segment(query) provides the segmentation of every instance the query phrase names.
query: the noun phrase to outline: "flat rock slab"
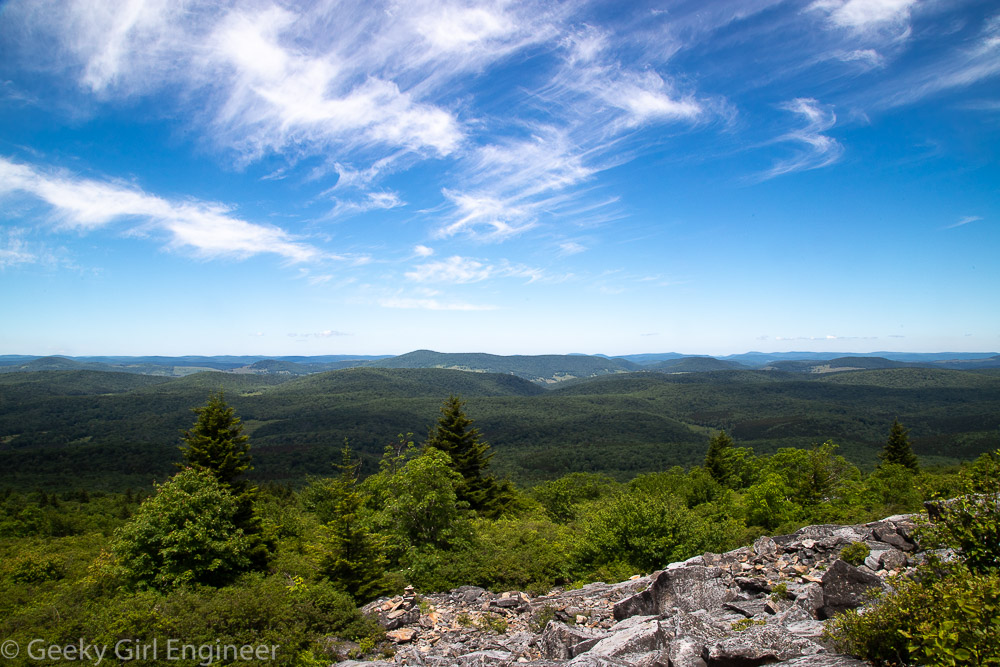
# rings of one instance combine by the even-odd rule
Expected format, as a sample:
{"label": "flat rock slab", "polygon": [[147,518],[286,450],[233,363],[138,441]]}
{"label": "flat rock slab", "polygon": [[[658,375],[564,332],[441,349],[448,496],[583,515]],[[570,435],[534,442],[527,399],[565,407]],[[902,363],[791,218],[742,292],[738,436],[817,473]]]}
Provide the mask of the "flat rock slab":
{"label": "flat rock slab", "polygon": [[582,630],[556,621],[550,621],[546,626],[539,640],[539,645],[543,658],[567,660],[571,659],[587,651],[603,639],[604,635]]}
{"label": "flat rock slab", "polygon": [[824,648],[816,643],[793,634],[777,626],[752,626],[746,630],[704,648],[702,657],[709,667],[752,667],[807,656],[811,657],[824,652]]}

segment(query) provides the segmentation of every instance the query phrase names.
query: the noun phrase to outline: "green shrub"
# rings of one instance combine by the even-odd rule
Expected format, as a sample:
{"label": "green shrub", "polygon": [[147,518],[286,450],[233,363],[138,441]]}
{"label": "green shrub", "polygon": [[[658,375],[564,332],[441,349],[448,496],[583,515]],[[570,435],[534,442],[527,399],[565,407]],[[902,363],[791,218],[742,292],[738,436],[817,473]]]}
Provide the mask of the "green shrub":
{"label": "green shrub", "polygon": [[547,514],[555,521],[566,523],[576,518],[581,503],[594,500],[614,493],[620,485],[612,478],[603,474],[583,472],[575,472],[551,481],[544,482],[530,490],[530,495],[542,504]]}
{"label": "green shrub", "polygon": [[788,490],[782,477],[776,473],[770,473],[758,482],[747,488],[742,497],[748,524],[761,526],[767,529],[773,529],[784,522],[794,509],[794,505],[787,500]]}
{"label": "green shrub", "polygon": [[858,566],[862,565],[870,554],[870,549],[866,543],[862,542],[855,542],[841,549],[840,558],[846,562],[852,565]]}
{"label": "green shrub", "polygon": [[532,631],[536,633],[543,632],[548,623],[556,618],[556,609],[550,605],[546,605],[533,614],[529,621],[529,626]]}
{"label": "green shrub", "polygon": [[960,564],[953,564],[942,573],[929,567],[923,569],[916,579],[897,578],[892,581],[894,592],[878,594],[873,605],[862,613],[852,609],[833,620],[827,632],[839,650],[882,665],[922,664],[933,665],[1000,665],[1000,578],[995,574],[977,574]]}
{"label": "green shrub", "polygon": [[630,574],[655,571],[669,564],[715,548],[714,534],[699,515],[688,509],[684,501],[678,497],[634,491],[620,494],[613,498],[599,501],[590,507],[583,520],[583,533],[577,546],[576,560],[583,567],[599,571],[603,568],[615,576],[631,570]]}
{"label": "green shrub", "polygon": [[737,632],[742,632],[756,625],[764,626],[768,623],[764,620],[760,620],[748,618],[733,622],[731,625],[731,629]]}
{"label": "green shrub", "polygon": [[25,556],[19,558],[10,564],[8,572],[11,579],[14,583],[28,584],[62,579],[65,575],[65,565],[61,558],[49,556]]}
{"label": "green shrub", "polygon": [[777,584],[772,587],[770,597],[771,600],[776,602],[788,599],[791,597],[786,583],[782,582]]}
{"label": "green shrub", "polygon": [[501,615],[488,612],[478,618],[475,624],[480,630],[487,631],[491,631],[497,634],[505,634],[508,629],[508,622]]}
{"label": "green shrub", "polygon": [[111,548],[116,573],[130,586],[166,590],[188,583],[224,585],[252,566],[249,554],[251,542],[235,524],[240,510],[238,499],[209,472],[186,469],[157,487],[157,493],[141,505],[131,520],[116,532]]}
{"label": "green shrub", "polygon": [[1000,570],[1000,494],[1000,451],[980,457],[966,476],[964,483],[965,495],[950,501],[938,503],[935,512],[931,513],[935,521],[921,530],[921,542],[928,546],[943,546],[952,548],[969,567],[980,572]]}
{"label": "green shrub", "polygon": [[567,555],[572,543],[572,534],[567,527],[551,522],[547,517],[522,517],[492,521],[478,519],[475,523],[477,572],[473,583],[495,591],[512,590],[522,590],[540,594],[547,592],[555,585],[566,582],[570,577],[570,564]]}

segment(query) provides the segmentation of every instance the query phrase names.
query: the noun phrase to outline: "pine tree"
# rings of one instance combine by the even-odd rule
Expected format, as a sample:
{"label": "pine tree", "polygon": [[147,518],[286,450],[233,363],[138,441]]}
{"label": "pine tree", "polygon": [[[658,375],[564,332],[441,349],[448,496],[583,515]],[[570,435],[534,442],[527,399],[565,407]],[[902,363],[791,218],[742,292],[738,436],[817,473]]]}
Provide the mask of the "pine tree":
{"label": "pine tree", "polygon": [[240,477],[253,469],[249,449],[249,437],[242,433],[243,426],[239,417],[235,416],[234,409],[225,402],[222,390],[215,394],[211,394],[206,405],[192,410],[199,416],[192,428],[183,434],[184,445],[180,448],[185,458],[186,466],[210,471],[220,483],[224,484],[237,494],[246,490],[248,484]]}
{"label": "pine tree", "polygon": [[210,472],[222,486],[237,498],[236,526],[242,530],[249,540],[252,564],[255,569],[265,569],[275,545],[263,537],[261,519],[256,510],[257,488],[242,477],[253,469],[248,436],[244,434],[241,420],[226,402],[222,389],[218,393],[210,395],[206,404],[193,410],[198,416],[191,429],[184,432],[182,439],[185,444],[180,447],[186,462],[177,466],[183,469],[188,467]]}
{"label": "pine tree", "polygon": [[320,564],[322,572],[360,602],[366,602],[386,592],[390,586],[385,577],[385,555],[378,536],[370,530],[363,520],[362,513],[364,500],[357,486],[357,471],[360,463],[354,461],[349,447],[345,440],[340,467],[341,474],[332,486],[332,518],[326,526],[327,533]]}
{"label": "pine tree", "polygon": [[705,468],[716,482],[723,484],[727,483],[732,472],[727,456],[735,445],[734,440],[722,429],[718,434],[711,438],[704,464]]}
{"label": "pine tree", "polygon": [[481,435],[478,429],[471,426],[473,421],[466,416],[463,410],[464,403],[459,397],[452,395],[444,402],[436,428],[432,428],[425,446],[437,449],[449,455],[453,469],[463,478],[456,489],[458,500],[468,503],[470,508],[486,516],[497,516],[510,501],[512,494],[509,484],[498,482],[494,476],[484,474],[493,455],[488,444],[480,439]]}
{"label": "pine tree", "polygon": [[908,431],[896,418],[891,426],[889,435],[885,445],[879,457],[883,464],[896,464],[904,466],[914,471],[918,470],[918,459],[912,451],[908,436]]}

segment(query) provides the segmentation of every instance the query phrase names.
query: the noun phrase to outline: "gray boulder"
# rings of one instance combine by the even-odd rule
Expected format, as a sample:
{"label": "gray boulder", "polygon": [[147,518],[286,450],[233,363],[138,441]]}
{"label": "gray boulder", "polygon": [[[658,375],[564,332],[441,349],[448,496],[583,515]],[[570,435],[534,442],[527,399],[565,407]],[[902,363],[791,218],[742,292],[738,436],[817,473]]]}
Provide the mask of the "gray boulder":
{"label": "gray boulder", "polygon": [[543,657],[550,659],[556,659],[567,660],[575,657],[587,651],[604,638],[604,635],[599,635],[555,621],[550,621],[546,626],[538,642]]}
{"label": "gray boulder", "polygon": [[667,644],[666,634],[657,619],[652,619],[616,632],[598,642],[587,652],[591,655],[621,657],[658,652],[666,648]]}
{"label": "gray boulder", "polygon": [[746,667],[771,663],[806,656],[812,656],[825,652],[824,648],[816,643],[793,634],[777,625],[756,625],[704,648],[702,657],[709,667]]}
{"label": "gray boulder", "polygon": [[872,589],[882,589],[884,584],[881,578],[875,575],[868,573],[841,560],[837,560],[824,574],[822,578],[823,598],[823,605],[818,611],[819,618],[826,619],[831,617],[848,609],[854,609],[869,601],[868,591]]}
{"label": "gray boulder", "polygon": [[739,589],[733,577],[729,572],[718,567],[692,566],[664,570],[654,577],[649,587],[644,591],[621,601],[614,606],[614,618],[619,620],[635,615],[649,615],[662,614],[673,608],[688,611],[713,608],[736,599]]}

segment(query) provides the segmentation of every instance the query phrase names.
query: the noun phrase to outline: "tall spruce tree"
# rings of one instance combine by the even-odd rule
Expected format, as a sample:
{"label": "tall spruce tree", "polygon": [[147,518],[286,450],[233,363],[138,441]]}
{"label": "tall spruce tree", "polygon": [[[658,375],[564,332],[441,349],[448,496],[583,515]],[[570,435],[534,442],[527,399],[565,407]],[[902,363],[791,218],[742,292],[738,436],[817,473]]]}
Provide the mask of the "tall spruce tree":
{"label": "tall spruce tree", "polygon": [[199,416],[193,426],[183,434],[181,450],[184,455],[187,466],[197,469],[210,471],[217,480],[238,494],[246,490],[248,483],[241,477],[253,469],[248,436],[244,434],[242,422],[225,400],[222,390],[215,394],[211,394],[206,404],[193,410]]}
{"label": "tall spruce tree", "polygon": [[912,451],[911,445],[908,436],[908,432],[896,418],[891,426],[889,435],[885,445],[879,457],[883,464],[896,464],[904,466],[914,471],[918,470],[918,458]]}
{"label": "tall spruce tree", "polygon": [[722,429],[720,432],[711,438],[705,460],[704,467],[715,481],[724,485],[728,482],[732,472],[728,455],[735,445],[735,441]]}
{"label": "tall spruce tree", "polygon": [[463,410],[464,403],[458,396],[452,395],[444,403],[436,427],[431,429],[425,446],[437,449],[449,455],[452,467],[462,478],[456,489],[457,500],[467,502],[469,507],[483,515],[496,517],[512,499],[512,491],[509,484],[498,482],[494,476],[484,474],[493,455],[487,442],[482,441],[479,430],[471,426],[473,421],[466,416]]}
{"label": "tall spruce tree", "polygon": [[364,499],[357,486],[359,462],[354,460],[349,446],[345,440],[339,477],[330,487],[332,506],[332,517],[326,526],[327,536],[321,548],[320,569],[332,582],[341,587],[359,602],[366,602],[388,591],[391,586],[385,576],[386,561],[383,545],[378,535],[371,531],[362,516]]}
{"label": "tall spruce tree", "polygon": [[206,405],[192,409],[198,416],[192,427],[183,433],[181,450],[186,462],[177,467],[208,471],[218,482],[235,496],[237,501],[236,524],[249,538],[251,562],[254,569],[265,568],[275,545],[262,535],[263,527],[255,508],[258,489],[244,478],[245,474],[253,470],[249,439],[243,432],[243,425],[233,408],[226,403],[222,389],[218,393],[210,394]]}

